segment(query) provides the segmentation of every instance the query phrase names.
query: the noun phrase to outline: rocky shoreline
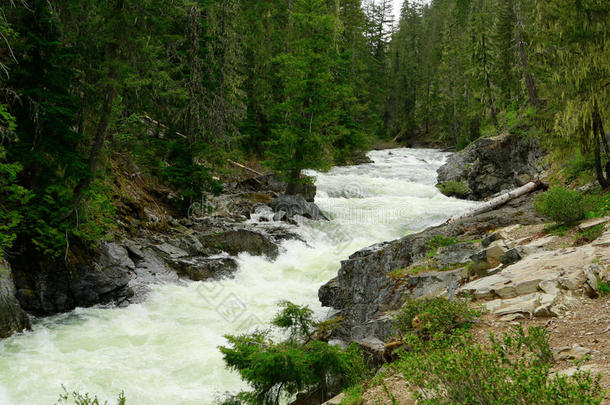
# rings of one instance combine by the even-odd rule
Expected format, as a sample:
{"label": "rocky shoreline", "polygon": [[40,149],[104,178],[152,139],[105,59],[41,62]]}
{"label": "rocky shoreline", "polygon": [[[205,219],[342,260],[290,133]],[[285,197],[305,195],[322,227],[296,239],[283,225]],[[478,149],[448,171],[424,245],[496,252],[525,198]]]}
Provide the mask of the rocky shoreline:
{"label": "rocky shoreline", "polygon": [[121,217],[116,220],[137,226],[132,232],[124,232],[115,236],[114,241],[102,241],[94,251],[75,248],[60,262],[49,266],[42,271],[33,272],[27,257],[14,257],[11,264],[2,260],[0,278],[0,338],[30,328],[30,323],[26,312],[36,316],[47,316],[81,307],[88,307],[100,304],[111,304],[122,306],[142,302],[153,285],[165,283],[181,283],[184,279],[197,281],[216,280],[232,276],[237,268],[235,257],[241,253],[277,258],[282,240],[299,238],[293,227],[303,218],[326,220],[320,209],[313,202],[316,190],[312,183],[304,183],[296,196],[284,196],[285,183],[274,176],[266,175],[226,186],[225,193],[218,196],[208,195],[206,200],[192,205],[188,217],[177,220],[161,210],[154,212],[143,205],[132,211],[142,213],[137,217]]}

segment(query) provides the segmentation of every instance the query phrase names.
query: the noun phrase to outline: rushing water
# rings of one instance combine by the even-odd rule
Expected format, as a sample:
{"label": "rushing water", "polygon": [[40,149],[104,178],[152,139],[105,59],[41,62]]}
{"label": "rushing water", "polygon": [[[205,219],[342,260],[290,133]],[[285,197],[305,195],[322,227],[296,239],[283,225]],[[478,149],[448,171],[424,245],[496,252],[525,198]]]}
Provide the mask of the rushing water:
{"label": "rushing water", "polygon": [[50,405],[55,403],[64,385],[67,389],[98,394],[100,399],[111,400],[124,389],[129,405],[176,404],[211,404],[219,393],[238,390],[245,387],[236,374],[225,369],[217,347],[224,343],[223,334],[237,333],[266,322],[276,313],[278,300],[288,300],[300,304],[307,304],[322,317],[328,312],[318,304],[317,291],[320,285],[335,276],[342,260],[358,249],[380,241],[391,240],[445,220],[450,216],[471,207],[473,203],[445,197],[435,188],[436,171],[448,155],[432,150],[399,150],[370,152],[374,164],[336,168],[327,173],[313,173],[318,187],[317,203],[332,221],[303,224],[296,230],[307,243],[294,240],[284,242],[280,256],[274,262],[245,254],[238,256],[239,270],[234,279],[215,282],[158,286],[144,303],[122,308],[90,308],[34,321],[34,331],[14,336],[0,343],[0,405]]}

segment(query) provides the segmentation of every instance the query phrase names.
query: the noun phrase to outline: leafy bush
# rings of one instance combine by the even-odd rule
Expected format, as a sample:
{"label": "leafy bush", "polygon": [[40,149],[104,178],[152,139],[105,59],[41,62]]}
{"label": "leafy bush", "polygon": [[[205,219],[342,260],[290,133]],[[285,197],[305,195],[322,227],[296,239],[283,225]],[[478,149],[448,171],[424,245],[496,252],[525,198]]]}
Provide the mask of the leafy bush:
{"label": "leafy bush", "polygon": [[467,335],[452,340],[451,344],[437,348],[430,346],[418,352],[403,352],[398,365],[408,383],[414,388],[414,393],[420,404],[600,404],[603,399],[598,377],[593,377],[589,373],[579,372],[572,377],[562,376],[551,376],[550,370],[551,350],[549,346],[547,332],[538,327],[531,327],[526,334],[520,326],[498,339],[491,335],[491,345],[487,347],[476,344]]}
{"label": "leafy bush", "polygon": [[471,191],[466,183],[462,181],[447,181],[437,186],[441,193],[449,197],[465,198],[469,195]]}
{"label": "leafy bush", "polygon": [[407,300],[395,318],[394,323],[394,330],[402,337],[408,334],[417,336],[423,340],[428,340],[439,335],[445,335],[452,334],[459,330],[465,330],[469,328],[473,322],[481,314],[477,311],[469,308],[467,302],[463,300],[448,300],[444,298],[431,298],[433,299],[413,300]]}
{"label": "leafy bush", "polygon": [[534,203],[534,207],[537,213],[553,220],[559,223],[566,224],[570,224],[582,219],[586,216],[583,201],[583,195],[577,191],[569,190],[562,187],[553,187],[548,191],[538,196]]}
{"label": "leafy bush", "polygon": [[610,195],[606,194],[589,194],[583,197],[583,205],[586,217],[591,218],[595,218],[602,217],[610,213]]}
{"label": "leafy bush", "polygon": [[345,350],[337,346],[314,339],[316,323],[312,320],[312,311],[306,307],[301,307],[288,302],[282,304],[282,309],[271,323],[289,335],[286,339],[278,341],[274,340],[270,329],[237,336],[226,336],[229,346],[220,347],[225,363],[231,368],[239,372],[242,378],[249,383],[253,391],[239,393],[236,399],[249,404],[279,404],[282,398],[301,392],[319,391],[326,396],[343,388],[358,382],[368,373],[363,358],[354,344]]}
{"label": "leafy bush", "polygon": [[605,296],[610,295],[610,284],[600,280],[598,280],[597,285],[597,289],[599,293],[601,296]]}
{"label": "leafy bush", "polygon": [[[96,396],[91,397],[88,393],[83,394],[76,392],[68,393],[64,387],[64,394],[60,395],[57,405],[63,404],[86,405],[108,405],[108,402],[106,401],[102,404]],[[118,397],[116,403],[118,405],[126,405],[126,398],[122,392]]]}

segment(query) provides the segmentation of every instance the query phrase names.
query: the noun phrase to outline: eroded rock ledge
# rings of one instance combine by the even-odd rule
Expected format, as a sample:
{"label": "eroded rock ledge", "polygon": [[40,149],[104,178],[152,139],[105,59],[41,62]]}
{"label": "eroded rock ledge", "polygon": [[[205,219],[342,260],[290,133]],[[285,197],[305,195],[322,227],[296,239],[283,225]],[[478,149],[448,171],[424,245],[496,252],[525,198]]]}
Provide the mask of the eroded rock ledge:
{"label": "eroded rock ledge", "polygon": [[436,252],[443,265],[455,265],[456,269],[442,272],[426,272],[398,277],[392,274],[398,270],[406,268],[425,259],[429,252],[428,240],[437,236],[448,237],[459,237],[465,240],[484,239],[491,231],[517,223],[528,224],[536,224],[542,221],[533,213],[532,202],[537,192],[516,199],[496,210],[435,227],[405,237],[401,239],[372,246],[355,253],[343,262],[336,278],[333,279],[319,289],[319,299],[323,305],[338,310],[343,319],[342,325],[336,332],[336,337],[351,341],[373,336],[383,340],[391,333],[390,322],[393,310],[397,310],[407,298],[415,298],[444,295],[453,296],[467,279],[466,262],[481,249],[480,243],[457,243],[450,247],[440,249]]}

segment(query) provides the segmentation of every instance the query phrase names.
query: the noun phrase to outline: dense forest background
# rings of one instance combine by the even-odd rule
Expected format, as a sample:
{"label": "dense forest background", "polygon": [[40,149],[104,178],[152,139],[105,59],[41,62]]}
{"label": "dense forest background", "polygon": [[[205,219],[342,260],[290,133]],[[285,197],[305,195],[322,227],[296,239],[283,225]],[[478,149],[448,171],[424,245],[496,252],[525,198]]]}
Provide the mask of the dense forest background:
{"label": "dense forest background", "polygon": [[348,159],[353,152],[367,149],[375,139],[394,139],[405,144],[437,144],[461,148],[479,137],[514,131],[539,138],[555,152],[580,150],[584,167],[593,170],[600,184],[608,186],[610,148],[604,129],[610,116],[610,4],[605,0],[461,0],[405,1],[396,24],[390,0],[57,0],[3,0],[0,16],[0,245],[6,256],[30,254],[54,260],[67,254],[69,246],[92,243],[105,237],[113,226],[116,195],[113,180],[122,164],[136,165],[140,175],[159,182],[179,193],[178,208],[183,210],[203,192],[222,192],[218,177],[229,159],[261,162],[297,185],[302,168],[324,169]]}

